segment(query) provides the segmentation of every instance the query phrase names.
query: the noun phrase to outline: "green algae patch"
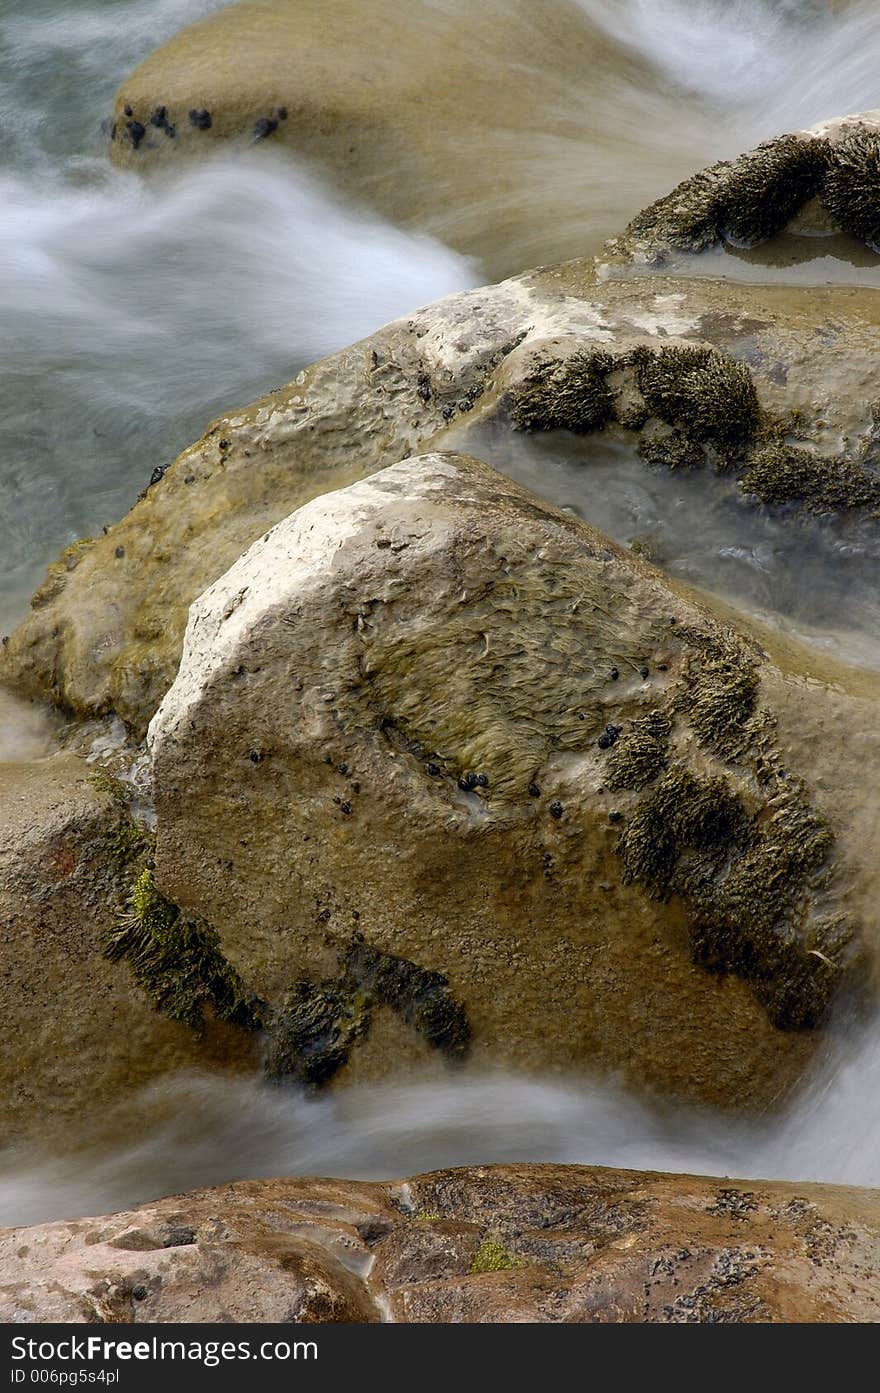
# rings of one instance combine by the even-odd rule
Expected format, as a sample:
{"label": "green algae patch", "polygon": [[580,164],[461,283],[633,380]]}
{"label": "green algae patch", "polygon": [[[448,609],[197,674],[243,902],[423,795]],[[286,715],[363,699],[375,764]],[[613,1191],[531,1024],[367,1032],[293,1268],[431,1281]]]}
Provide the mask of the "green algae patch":
{"label": "green algae patch", "polygon": [[744,492],[755,496],[768,505],[782,505],[797,501],[814,514],[862,510],[880,511],[880,474],[845,456],[822,457],[802,448],[776,440],[758,448],[749,458],[747,468],[739,481]]}
{"label": "green algae patch", "polygon": [[875,250],[880,248],[880,135],[873,131],[856,130],[835,146],[822,191],[822,202],[842,229],[860,238]]}
{"label": "green algae patch", "polygon": [[347,949],[339,976],[320,983],[300,982],[269,1024],[265,1073],[273,1081],[288,1080],[315,1089],[325,1085],[347,1062],[355,1045],[369,1033],[374,1009],[384,1005],[392,1009],[433,1047],[452,1061],[463,1059],[469,1049],[471,1032],[464,1007],[450,994],[448,980],[443,974],[423,969],[407,960],[375,950],[359,937]]}
{"label": "green algae patch", "polygon": [[524,1259],[511,1253],[496,1241],[485,1239],[480,1245],[473,1257],[469,1270],[469,1275],[479,1275],[521,1268],[526,1265]]}
{"label": "green algae patch", "polygon": [[606,379],[615,365],[615,360],[610,354],[594,350],[576,352],[564,360],[551,359],[543,362],[522,382],[514,394],[511,406],[511,418],[518,429],[529,430],[565,429],[580,434],[598,430],[610,422],[614,413],[614,394]]}
{"label": "green algae patch", "polygon": [[105,954],[110,960],[127,962],[137,983],[160,1012],[199,1031],[208,1008],[220,1018],[245,1029],[260,1028],[264,1008],[222,956],[216,932],[208,926],[190,921],[156,886],[151,868],[144,864],[131,885],[127,908],[105,942]]}
{"label": "green algae patch", "polygon": [[826,140],[784,135],[761,144],[735,160],[720,162],[682,182],[671,192],[641,212],[625,229],[628,237],[656,248],[668,247],[698,253],[724,239],[738,246],[752,247],[770,239],[788,224],[801,207],[821,191],[828,167],[830,146]]}

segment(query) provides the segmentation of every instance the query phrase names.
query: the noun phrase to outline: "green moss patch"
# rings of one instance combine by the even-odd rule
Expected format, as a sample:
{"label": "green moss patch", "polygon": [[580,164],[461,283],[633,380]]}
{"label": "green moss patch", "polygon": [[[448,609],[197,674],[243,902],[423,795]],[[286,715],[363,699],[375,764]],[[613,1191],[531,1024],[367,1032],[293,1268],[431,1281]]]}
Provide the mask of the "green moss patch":
{"label": "green moss patch", "polygon": [[150,866],[142,866],[131,886],[127,909],[105,943],[106,957],[127,962],[137,983],[160,1012],[199,1031],[207,1008],[220,1018],[246,1029],[260,1028],[265,1007],[248,990],[222,955],[216,933],[209,926],[191,921],[157,889]]}
{"label": "green moss patch", "polygon": [[526,1265],[524,1259],[511,1253],[496,1241],[485,1239],[474,1254],[469,1270],[470,1275],[478,1275],[521,1268]]}
{"label": "green moss patch", "polygon": [[464,1058],[470,1045],[470,1029],[464,1008],[449,992],[448,980],[443,974],[422,969],[412,962],[376,950],[359,938],[348,947],[339,976],[319,984],[300,982],[270,1024],[265,1068],[267,1076],[274,1081],[289,1080],[315,1089],[327,1083],[349,1059],[353,1047],[369,1032],[374,1008],[384,1005],[393,1009],[434,1048],[453,1060]]}

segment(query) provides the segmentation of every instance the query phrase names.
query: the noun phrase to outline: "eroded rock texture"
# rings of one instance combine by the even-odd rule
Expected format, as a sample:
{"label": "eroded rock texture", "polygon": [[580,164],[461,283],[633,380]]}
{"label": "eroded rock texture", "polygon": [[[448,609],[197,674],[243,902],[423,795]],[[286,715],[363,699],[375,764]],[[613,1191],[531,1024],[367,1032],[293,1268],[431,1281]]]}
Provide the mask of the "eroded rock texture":
{"label": "eroded rock texture", "polygon": [[586,1168],[524,1165],[450,1170],[387,1185],[298,1179],[246,1182],[163,1200],[124,1214],[0,1232],[0,1320],[145,1323],[168,1321],[371,1322],[660,1322],[685,1323],[874,1322],[880,1313],[875,1276],[880,1254],[880,1225],[875,1192],[830,1187],[737,1182]]}

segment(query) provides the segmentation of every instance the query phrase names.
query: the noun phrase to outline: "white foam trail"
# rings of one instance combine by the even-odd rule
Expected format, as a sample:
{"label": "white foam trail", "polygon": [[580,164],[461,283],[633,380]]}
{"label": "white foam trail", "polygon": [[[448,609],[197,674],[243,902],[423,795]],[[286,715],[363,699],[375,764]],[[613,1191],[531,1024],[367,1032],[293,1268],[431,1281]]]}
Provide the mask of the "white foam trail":
{"label": "white foam trail", "polygon": [[648,61],[682,94],[699,95],[713,111],[728,115],[726,139],[729,154],[739,152],[765,137],[811,125],[828,116],[873,108],[880,102],[880,81],[877,76],[880,53],[880,10],[867,0],[835,7],[826,0],[703,0],[699,5],[690,0],[577,0],[584,12],[624,47],[632,48]]}
{"label": "white foam trail", "polygon": [[43,758],[52,752],[55,723],[45,707],[20,700],[0,687],[0,780],[3,765],[28,762]]}
{"label": "white foam trail", "polygon": [[23,13],[12,13],[0,19],[0,32],[9,57],[19,64],[47,58],[68,58],[96,73],[113,75],[137,61],[181,29],[228,4],[230,0],[134,0],[91,7],[77,5],[73,8],[53,4],[40,6],[39,1]]}

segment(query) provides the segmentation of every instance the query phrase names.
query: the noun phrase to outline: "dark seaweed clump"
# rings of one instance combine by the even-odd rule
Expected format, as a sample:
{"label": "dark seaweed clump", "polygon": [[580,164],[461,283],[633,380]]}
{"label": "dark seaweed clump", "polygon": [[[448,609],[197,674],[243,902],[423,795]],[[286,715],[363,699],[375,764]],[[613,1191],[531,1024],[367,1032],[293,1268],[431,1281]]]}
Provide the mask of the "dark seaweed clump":
{"label": "dark seaweed clump", "polygon": [[638,215],[626,230],[635,239],[699,253],[724,238],[739,246],[754,246],[772,237],[787,224],[803,204],[820,192],[828,165],[830,147],[825,140],[785,135],[764,143],[733,161],[721,162],[689,178]]}
{"label": "dark seaweed clump", "polygon": [[151,868],[143,866],[132,885],[127,908],[105,944],[106,957],[127,962],[139,987],[147,993],[158,1011],[197,1030],[203,1026],[205,1009],[209,1007],[217,1017],[248,1030],[260,1027],[265,1007],[248,989],[222,955],[216,933],[210,926],[188,920],[174,903],[167,899],[156,886]]}
{"label": "dark seaweed clump", "polygon": [[852,938],[852,927],[843,919],[815,921],[806,936],[801,927],[816,875],[828,860],[834,841],[827,823],[811,808],[803,790],[794,787],[777,797],[769,815],[751,814],[725,778],[701,778],[679,767],[670,769],[635,809],[618,845],[625,883],[639,883],[658,900],[678,893],[686,902],[691,916],[692,955],[704,968],[734,973],[749,982],[776,1027],[787,1029],[812,1028],[820,1023],[841,982],[841,959]]}
{"label": "dark seaweed clump", "polygon": [[840,511],[880,509],[880,473],[844,456],[822,457],[802,448],[779,441],[771,441],[750,454],[747,468],[740,480],[743,491],[770,505],[781,505],[796,499],[810,511],[818,515]]}
{"label": "dark seaweed clump", "polygon": [[757,393],[748,368],[725,354],[700,346],[673,346],[655,350],[645,347],[636,348],[630,356],[636,375],[636,381],[650,414],[673,428],[680,428],[691,442],[710,443],[723,450],[739,450],[745,446],[758,428],[761,415]]}
{"label": "dark seaweed clump", "polygon": [[470,1044],[470,1028],[464,1007],[451,995],[447,978],[443,974],[426,970],[405,959],[380,952],[358,938],[347,950],[339,977],[319,983],[299,983],[285,1005],[270,1024],[265,1069],[269,1079],[294,1081],[315,1089],[326,1083],[348,1060],[354,1045],[368,1033],[375,1007],[390,1006],[433,1047],[453,1060],[464,1058]]}
{"label": "dark seaweed clump", "polygon": [[614,413],[614,394],[605,379],[616,364],[612,355],[594,350],[577,352],[565,359],[548,359],[541,363],[523,382],[514,395],[511,405],[511,417],[516,428],[527,430],[565,429],[577,433],[586,433],[599,429],[610,421]]}

